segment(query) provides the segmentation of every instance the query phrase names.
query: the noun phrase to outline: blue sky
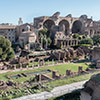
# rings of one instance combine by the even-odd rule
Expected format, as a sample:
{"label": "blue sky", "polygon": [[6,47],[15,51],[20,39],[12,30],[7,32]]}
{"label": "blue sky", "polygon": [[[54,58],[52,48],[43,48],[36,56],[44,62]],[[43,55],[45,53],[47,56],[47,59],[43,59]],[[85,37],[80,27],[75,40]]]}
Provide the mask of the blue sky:
{"label": "blue sky", "polygon": [[83,14],[87,14],[89,17],[93,16],[93,19],[96,20],[100,20],[100,0],[0,0],[0,23],[8,23],[6,22],[10,23],[17,24],[18,22],[19,17],[22,17],[24,22],[24,23],[29,22],[29,23],[33,22],[33,18],[35,17],[44,16],[50,16],[54,13],[58,11],[61,12],[61,16],[65,16],[69,14],[72,14],[72,16],[77,17],[78,17]]}

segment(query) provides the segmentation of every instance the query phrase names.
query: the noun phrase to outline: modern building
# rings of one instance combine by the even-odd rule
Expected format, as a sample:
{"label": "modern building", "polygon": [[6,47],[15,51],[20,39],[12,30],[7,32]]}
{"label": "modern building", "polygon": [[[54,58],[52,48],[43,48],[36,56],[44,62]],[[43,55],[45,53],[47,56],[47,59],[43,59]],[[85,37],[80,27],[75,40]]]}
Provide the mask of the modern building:
{"label": "modern building", "polygon": [[8,39],[13,43],[17,42],[15,41],[16,31],[16,26],[15,25],[7,24],[0,24],[0,35],[3,36]]}

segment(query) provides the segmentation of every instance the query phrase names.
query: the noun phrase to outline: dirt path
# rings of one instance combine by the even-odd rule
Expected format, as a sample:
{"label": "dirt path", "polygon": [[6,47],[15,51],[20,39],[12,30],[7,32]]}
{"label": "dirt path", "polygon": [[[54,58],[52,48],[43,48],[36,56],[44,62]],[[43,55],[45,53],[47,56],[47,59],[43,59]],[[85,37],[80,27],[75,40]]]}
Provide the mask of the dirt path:
{"label": "dirt path", "polygon": [[57,87],[55,87],[51,92],[47,92],[45,91],[37,94],[27,95],[29,96],[25,96],[18,98],[12,100],[45,100],[50,98],[57,97],[63,95],[67,93],[69,93],[76,89],[80,89],[84,86],[82,85],[87,81],[80,81],[82,82],[78,82],[70,84]]}

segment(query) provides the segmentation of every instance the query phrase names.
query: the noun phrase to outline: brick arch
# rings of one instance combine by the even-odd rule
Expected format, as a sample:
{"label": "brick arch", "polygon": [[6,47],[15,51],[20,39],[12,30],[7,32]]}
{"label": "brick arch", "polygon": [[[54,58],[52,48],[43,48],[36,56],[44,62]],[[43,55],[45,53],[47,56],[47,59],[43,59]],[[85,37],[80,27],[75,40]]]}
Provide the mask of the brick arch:
{"label": "brick arch", "polygon": [[65,27],[65,34],[67,35],[69,31],[69,28],[70,24],[66,19],[62,19],[59,23],[58,25],[64,25]]}
{"label": "brick arch", "polygon": [[72,25],[72,33],[79,33],[80,35],[82,28],[82,22],[79,20],[75,20]]}
{"label": "brick arch", "polygon": [[51,27],[56,24],[55,23],[52,19],[46,19],[43,23],[43,28],[48,28],[46,29],[51,30]]}

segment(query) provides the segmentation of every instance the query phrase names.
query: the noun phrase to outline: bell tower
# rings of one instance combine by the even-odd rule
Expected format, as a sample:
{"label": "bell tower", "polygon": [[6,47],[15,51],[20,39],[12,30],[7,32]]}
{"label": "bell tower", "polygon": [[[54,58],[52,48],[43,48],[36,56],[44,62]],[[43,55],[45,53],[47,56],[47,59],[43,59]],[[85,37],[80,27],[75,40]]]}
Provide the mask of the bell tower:
{"label": "bell tower", "polygon": [[23,23],[23,22],[22,18],[19,18],[18,25],[22,25]]}

